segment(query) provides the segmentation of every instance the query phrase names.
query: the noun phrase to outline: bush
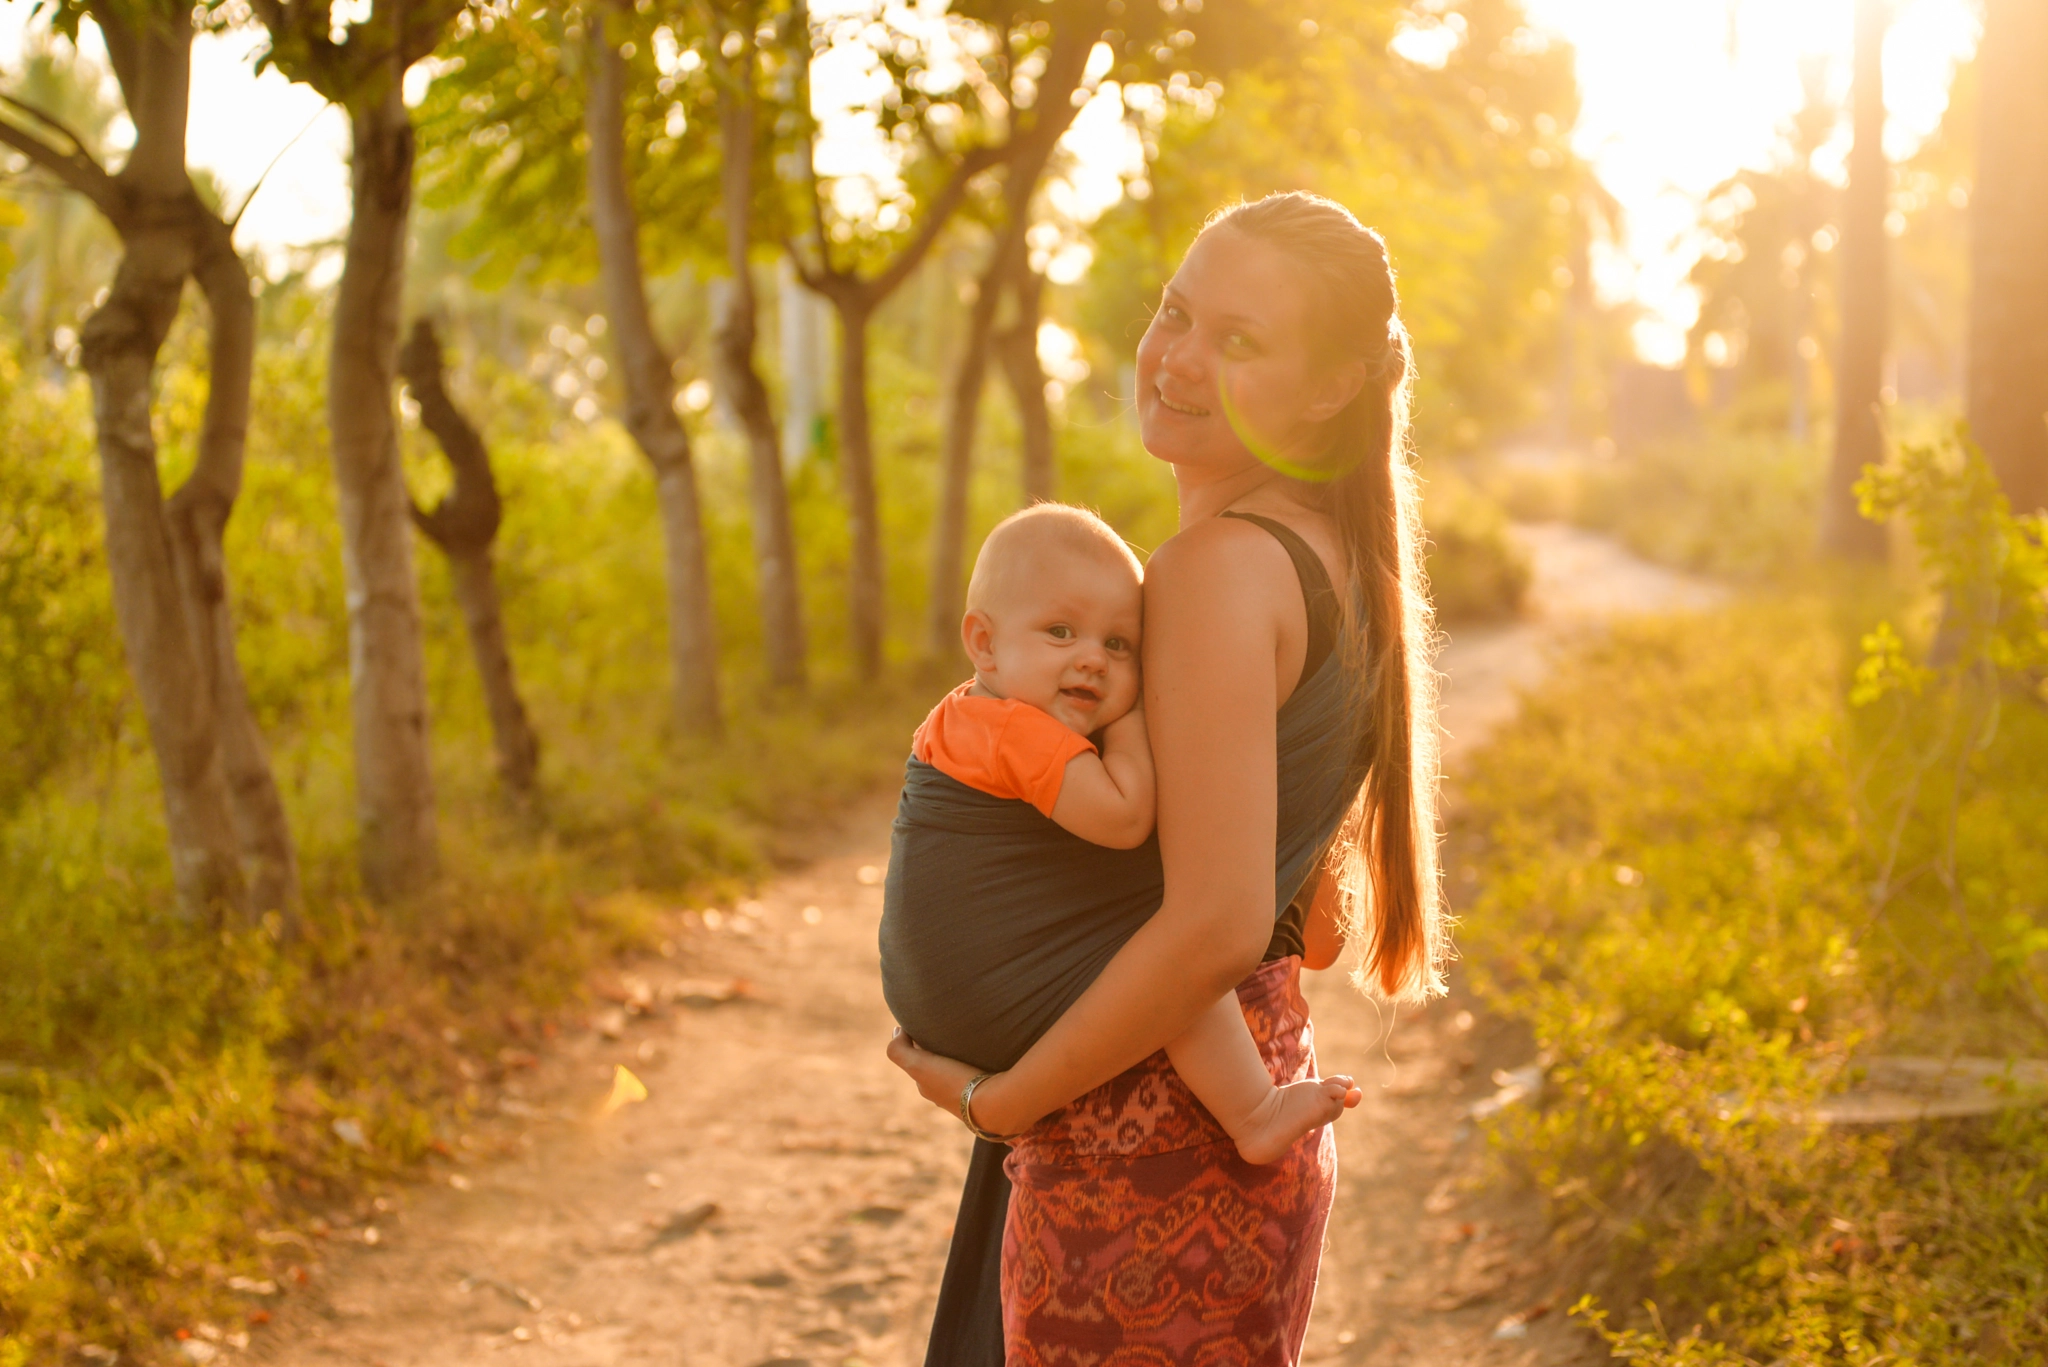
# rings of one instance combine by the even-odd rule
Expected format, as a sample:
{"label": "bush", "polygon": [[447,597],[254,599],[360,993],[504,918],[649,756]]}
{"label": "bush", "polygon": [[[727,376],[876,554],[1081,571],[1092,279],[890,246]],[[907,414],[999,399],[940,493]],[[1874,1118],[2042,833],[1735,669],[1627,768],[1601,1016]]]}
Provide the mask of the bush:
{"label": "bush", "polygon": [[1662,1314],[1607,1331],[1624,1358],[1679,1367],[1728,1362],[2036,1363],[2048,1352],[2047,1119],[2038,1108],[1861,1133],[1798,1123],[1802,1110],[1870,1053],[2014,1055],[2048,1050],[2048,936],[2038,890],[2048,886],[2048,721],[2032,671],[2048,660],[2048,520],[2012,518],[1978,459],[1954,442],[1908,450],[1897,469],[1869,483],[1872,509],[1902,511],[1916,524],[1937,590],[1950,603],[2000,602],[2001,610],[1954,627],[1949,664],[1917,665],[1930,600],[1913,600],[1907,629],[1855,630],[1868,606],[1787,590],[1710,616],[1623,626],[1545,685],[1479,763],[1466,813],[1483,837],[1467,867],[1481,888],[1464,935],[1482,992],[1530,1025],[1553,1064],[1548,1105],[1506,1119],[1497,1134],[1589,1239],[1580,1264],[1607,1306],[1655,1296]]}
{"label": "bush", "polygon": [[1443,470],[1430,473],[1423,500],[1423,514],[1429,540],[1426,567],[1430,587],[1440,620],[1449,622],[1497,619],[1516,616],[1524,601],[1533,572],[1527,552],[1514,540],[1505,510],[1455,471]]}
{"label": "bush", "polygon": [[1616,535],[1639,555],[1662,564],[1736,580],[1758,581],[1801,568],[1813,558],[1824,455],[1815,444],[1777,435],[1727,433],[1663,441],[1610,460],[1543,467],[1498,466],[1486,473],[1485,488],[1516,517],[1530,521],[1566,520]]}

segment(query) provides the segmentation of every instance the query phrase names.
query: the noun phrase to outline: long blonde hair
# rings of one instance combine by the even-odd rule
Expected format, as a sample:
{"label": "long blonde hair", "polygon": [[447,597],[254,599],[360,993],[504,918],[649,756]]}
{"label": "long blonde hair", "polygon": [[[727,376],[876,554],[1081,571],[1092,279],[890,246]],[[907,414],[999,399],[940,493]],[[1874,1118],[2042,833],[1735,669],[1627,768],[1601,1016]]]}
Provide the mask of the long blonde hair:
{"label": "long blonde hair", "polygon": [[1449,938],[1440,889],[1437,810],[1439,767],[1434,613],[1422,568],[1423,535],[1408,432],[1413,365],[1385,242],[1340,205],[1318,196],[1286,192],[1228,208],[1211,217],[1203,232],[1226,228],[1276,248],[1308,277],[1317,346],[1328,357],[1365,362],[1368,379],[1358,395],[1331,423],[1334,440],[1319,465],[1304,485],[1334,524],[1345,552],[1349,591],[1340,594],[1346,616],[1345,646],[1368,693],[1369,725],[1361,746],[1366,776],[1327,858],[1341,890],[1342,919],[1356,982],[1396,1001],[1441,995]]}

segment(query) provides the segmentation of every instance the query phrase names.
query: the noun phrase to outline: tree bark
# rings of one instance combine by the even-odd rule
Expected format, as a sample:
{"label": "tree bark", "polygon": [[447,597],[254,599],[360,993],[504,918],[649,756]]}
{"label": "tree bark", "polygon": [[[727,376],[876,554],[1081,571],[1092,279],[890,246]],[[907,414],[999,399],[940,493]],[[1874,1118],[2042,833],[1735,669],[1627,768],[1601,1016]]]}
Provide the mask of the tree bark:
{"label": "tree bark", "polygon": [[294,933],[301,887],[295,846],[264,738],[252,710],[236,649],[236,634],[226,580],[224,533],[242,484],[257,328],[248,270],[233,247],[231,227],[209,212],[194,218],[194,277],[207,302],[209,319],[208,391],[194,471],[170,500],[167,511],[173,549],[199,661],[211,701],[233,817],[254,912],[279,912]]}
{"label": "tree bark", "polygon": [[176,896],[185,915],[196,917],[246,911],[247,896],[213,713],[183,596],[164,508],[150,417],[151,383],[159,348],[175,316],[189,256],[178,224],[124,232],[124,255],[107,298],[82,328],[83,365],[90,378],[101,465],[107,558],[118,627],[160,773]]}
{"label": "tree bark", "polygon": [[675,409],[673,372],[652,328],[637,234],[638,225],[625,171],[624,112],[625,62],[605,34],[603,13],[593,10],[589,18],[590,69],[586,116],[591,209],[608,320],[626,396],[625,425],[654,471],[666,550],[669,637],[675,722],[680,731],[716,735],[721,725],[716,636],[701,508],[689,437]]}
{"label": "tree bark", "polygon": [[413,506],[413,521],[448,557],[455,591],[486,700],[499,776],[511,792],[526,797],[534,791],[541,748],[519,694],[506,639],[492,550],[501,522],[502,506],[484,439],[446,391],[442,350],[430,321],[417,319],[399,356],[399,371],[420,407],[422,424],[436,438],[454,474],[451,492],[431,512]]}
{"label": "tree bark", "polygon": [[1024,258],[1031,200],[1061,138],[1077,112],[1072,98],[1081,81],[1096,32],[1071,24],[1056,28],[1026,129],[1013,135],[1004,188],[1005,216],[970,307],[966,340],[949,384],[941,458],[942,495],[935,523],[927,621],[927,648],[935,658],[956,650],[964,587],[963,567],[970,481],[979,405],[992,345],[991,334],[1004,284]]}
{"label": "tree bark", "polygon": [[790,249],[804,285],[829,299],[840,324],[838,392],[836,402],[841,470],[852,533],[849,597],[852,648],[862,678],[878,678],[882,667],[886,620],[885,573],[880,536],[871,412],[868,397],[868,327],[877,308],[898,289],[924,259],[966,196],[970,180],[1006,155],[1005,149],[976,148],[963,155],[930,205],[916,235],[881,272],[869,278],[831,264],[819,187],[813,174],[808,180],[819,264],[811,267]]}
{"label": "tree bark", "polygon": [[733,280],[713,336],[717,383],[746,434],[749,452],[751,521],[769,678],[776,687],[802,688],[806,680],[806,649],[793,537],[776,422],[769,398],[755,365],[758,301],[751,267],[753,162],[756,149],[753,48],[750,40],[720,86],[718,98],[722,158],[721,189],[726,228],[727,263]]}
{"label": "tree bark", "polygon": [[[90,381],[101,468],[106,550],[117,623],[161,778],[175,893],[182,912],[191,917],[245,913],[247,897],[213,709],[179,577],[160,481],[150,408],[156,357],[177,313],[184,280],[193,265],[191,222],[196,206],[184,160],[191,29],[179,24],[133,25],[117,13],[104,20],[107,45],[137,137],[122,174],[95,186],[95,199],[122,237],[123,255],[107,297],[82,326],[82,361]],[[87,171],[73,165],[74,184],[86,189]]]}
{"label": "tree bark", "polygon": [[1865,467],[1883,460],[1880,416],[1883,357],[1887,340],[1886,229],[1889,169],[1883,146],[1885,115],[1881,60],[1889,0],[1856,0],[1853,96],[1854,139],[1849,160],[1849,182],[1843,198],[1841,269],[1842,326],[1837,378],[1837,409],[1833,454],[1822,503],[1820,538],[1823,550],[1835,556],[1862,561],[1882,561],[1888,549],[1885,528],[1861,515],[1854,489]]}
{"label": "tree bark", "polygon": [[837,404],[839,458],[851,529],[850,608],[853,650],[862,678],[877,678],[882,666],[885,623],[885,584],[868,394],[868,312],[842,304],[837,311],[841,326]]}
{"label": "tree bark", "polygon": [[1980,53],[1980,135],[1977,177],[1969,209],[1971,224],[1966,415],[1973,436],[1985,452],[2016,512],[2048,508],[2048,290],[2048,76],[2048,9],[2037,0],[1987,0]]}
{"label": "tree bark", "polygon": [[410,502],[400,466],[393,390],[414,158],[414,133],[395,78],[373,82],[352,108],[352,214],[337,297],[328,394],[333,461],[339,490],[350,641],[351,683],[361,870],[367,892],[382,902],[422,889],[437,874],[438,854],[418,592],[412,557]]}
{"label": "tree bark", "polygon": [[1044,280],[1024,258],[1009,286],[1017,311],[1015,321],[996,336],[995,348],[1016,404],[1020,421],[1022,492],[1026,504],[1055,499],[1056,457],[1055,436],[1045,392],[1047,381],[1038,353],[1038,331],[1041,323]]}

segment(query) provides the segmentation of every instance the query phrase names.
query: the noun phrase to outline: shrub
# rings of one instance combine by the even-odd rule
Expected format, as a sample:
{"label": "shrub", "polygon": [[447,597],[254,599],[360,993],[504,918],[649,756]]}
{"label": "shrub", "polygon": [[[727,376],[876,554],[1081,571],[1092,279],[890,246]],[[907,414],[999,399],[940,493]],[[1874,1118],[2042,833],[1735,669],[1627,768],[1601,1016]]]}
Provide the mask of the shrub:
{"label": "shrub", "polygon": [[1432,595],[1441,621],[1475,621],[1512,617],[1520,611],[1533,573],[1528,553],[1514,540],[1505,510],[1470,482],[1449,469],[1431,472],[1423,499],[1423,513],[1429,540],[1426,568]]}
{"label": "shrub", "polygon": [[1586,1307],[1623,1358],[1677,1367],[1729,1362],[2034,1363],[2048,1352],[2047,1119],[2038,1108],[1866,1132],[1806,1126],[1797,1116],[1868,1053],[2040,1053],[2048,1043],[2048,941],[2039,889],[2048,886],[2048,721],[2032,671],[2048,660],[2048,525],[2007,513],[1979,459],[1954,441],[1908,448],[1895,468],[1867,482],[1870,507],[1908,517],[1951,622],[1944,664],[1916,664],[1928,599],[1901,630],[1855,631],[1865,606],[1793,591],[1707,616],[1624,626],[1560,672],[1481,760],[1466,810],[1483,836],[1469,867],[1481,887],[1464,932],[1482,992],[1530,1025],[1553,1064],[1548,1105],[1506,1118],[1497,1134],[1569,1217],[1600,1231],[1579,1257],[1606,1307],[1653,1295],[1662,1313],[1611,1328],[1602,1305]]}

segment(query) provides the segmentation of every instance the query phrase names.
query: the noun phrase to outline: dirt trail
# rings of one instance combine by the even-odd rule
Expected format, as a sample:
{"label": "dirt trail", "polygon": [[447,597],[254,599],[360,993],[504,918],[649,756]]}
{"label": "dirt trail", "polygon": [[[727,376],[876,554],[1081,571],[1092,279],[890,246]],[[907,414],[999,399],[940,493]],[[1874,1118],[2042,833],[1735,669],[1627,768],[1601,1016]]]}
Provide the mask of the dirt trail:
{"label": "dirt trail", "polygon": [[[968,1146],[958,1124],[921,1101],[882,1058],[891,1023],[881,1002],[874,947],[891,799],[870,802],[820,841],[821,858],[740,905],[676,916],[673,956],[629,966],[617,985],[627,1005],[603,1012],[503,1090],[496,1117],[426,1184],[336,1216],[307,1290],[287,1296],[246,1356],[267,1364],[438,1367],[505,1360],[538,1367],[646,1363],[715,1367],[906,1367],[919,1362]],[[1491,1073],[1528,1063],[1527,1042],[1456,993],[1394,1029],[1334,973],[1310,982],[1324,1068],[1359,1075],[1367,1101],[1340,1125],[1341,1185],[1306,1359],[1344,1364],[1559,1364],[1588,1355],[1549,1283],[1545,1223],[1531,1196],[1489,1187],[1468,1107],[1494,1090]],[[1519,528],[1538,566],[1531,617],[1510,626],[1457,633],[1447,653],[1446,723],[1454,759],[1513,711],[1515,689],[1540,676],[1547,651],[1576,631],[1618,613],[1699,604],[1712,590],[1637,561],[1609,542],[1561,526]],[[598,1118],[621,1064],[645,1081],[648,1098]]]}

